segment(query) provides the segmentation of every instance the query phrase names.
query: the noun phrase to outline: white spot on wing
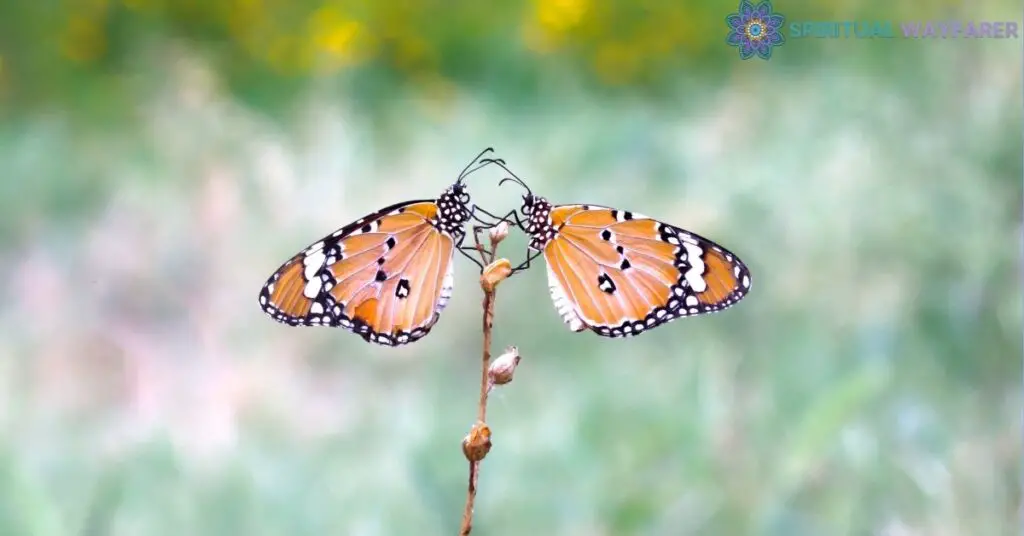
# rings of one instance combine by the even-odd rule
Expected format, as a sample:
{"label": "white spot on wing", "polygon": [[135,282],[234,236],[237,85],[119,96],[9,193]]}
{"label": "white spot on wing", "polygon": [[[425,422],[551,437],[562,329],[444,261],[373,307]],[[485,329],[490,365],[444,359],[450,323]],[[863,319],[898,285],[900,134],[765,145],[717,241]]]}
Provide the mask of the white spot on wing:
{"label": "white spot on wing", "polygon": [[703,252],[700,247],[692,244],[687,241],[682,244],[686,250],[691,267],[685,274],[685,278],[689,284],[691,289],[699,293],[705,291],[707,287],[706,283],[701,274],[704,272],[705,266],[701,256]]}
{"label": "white spot on wing", "polygon": [[314,279],[317,271],[324,265],[325,255],[322,250],[317,250],[308,254],[303,258],[304,274],[305,279],[310,280]]}
{"label": "white spot on wing", "polygon": [[316,298],[319,294],[322,288],[322,284],[319,279],[312,279],[307,282],[304,288],[303,292],[304,296],[310,299]]}
{"label": "white spot on wing", "polygon": [[694,245],[698,245],[698,243],[696,239],[691,236],[688,233],[682,232],[679,235],[683,241],[684,243],[688,243]]}

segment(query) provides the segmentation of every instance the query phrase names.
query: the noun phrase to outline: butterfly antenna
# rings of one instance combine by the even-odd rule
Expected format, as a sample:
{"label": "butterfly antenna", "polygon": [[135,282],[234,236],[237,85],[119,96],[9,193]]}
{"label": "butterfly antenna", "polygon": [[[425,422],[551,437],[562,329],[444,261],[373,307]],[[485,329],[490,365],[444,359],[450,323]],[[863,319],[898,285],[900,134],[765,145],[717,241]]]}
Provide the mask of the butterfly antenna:
{"label": "butterfly antenna", "polygon": [[[488,147],[482,151],[465,167],[459,175],[456,183],[461,184],[466,177],[474,172],[491,163],[490,159],[486,159],[481,161],[481,157],[488,153],[493,151],[493,147]],[[482,164],[475,167],[472,166],[479,161]]]}
{"label": "butterfly antenna", "polygon": [[531,189],[514,173],[506,166],[504,161],[499,159],[500,160],[488,160],[491,162],[496,164],[506,171],[510,176],[503,179],[499,182],[499,186],[507,181],[512,181],[517,183],[526,189],[527,193],[532,196],[533,195]]}

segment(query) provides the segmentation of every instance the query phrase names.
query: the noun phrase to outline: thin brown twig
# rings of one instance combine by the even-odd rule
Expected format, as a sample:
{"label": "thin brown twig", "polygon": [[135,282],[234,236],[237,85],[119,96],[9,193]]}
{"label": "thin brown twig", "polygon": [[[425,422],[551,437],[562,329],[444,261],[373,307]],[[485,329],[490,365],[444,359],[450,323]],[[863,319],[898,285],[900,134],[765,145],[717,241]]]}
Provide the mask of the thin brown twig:
{"label": "thin brown twig", "polygon": [[[496,288],[484,282],[486,274],[482,274],[481,285],[484,291],[482,329],[483,333],[480,394],[478,404],[477,421],[464,442],[464,451],[469,461],[469,474],[467,495],[460,528],[459,536],[468,536],[472,529],[473,513],[481,462],[490,446],[490,431],[486,424],[486,413],[489,389],[489,367],[491,359],[490,348],[491,344]],[[474,231],[475,246],[485,266],[492,264],[496,255],[497,241],[493,239],[489,251],[481,242],[478,232]],[[475,447],[483,450],[477,454],[471,454],[470,449]]]}
{"label": "thin brown twig", "polygon": [[478,421],[482,422],[486,422],[486,416],[488,393],[488,369],[491,357],[490,352],[494,312],[494,305],[496,289],[485,291],[483,303],[483,323],[482,327],[483,335],[482,357],[480,395],[478,403]]}

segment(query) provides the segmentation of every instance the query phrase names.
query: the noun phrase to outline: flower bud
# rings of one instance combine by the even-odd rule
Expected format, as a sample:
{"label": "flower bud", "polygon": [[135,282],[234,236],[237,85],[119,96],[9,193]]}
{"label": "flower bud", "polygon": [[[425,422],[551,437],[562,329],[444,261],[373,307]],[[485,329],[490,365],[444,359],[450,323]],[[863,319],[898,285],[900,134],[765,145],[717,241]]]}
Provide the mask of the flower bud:
{"label": "flower bud", "polygon": [[491,432],[488,426],[484,423],[478,421],[471,429],[469,433],[462,442],[462,446],[465,457],[471,462],[478,462],[484,459],[491,447]]}
{"label": "flower bud", "polygon": [[497,246],[504,238],[506,238],[509,232],[509,225],[507,221],[503,220],[489,230],[489,234],[490,242],[493,247]]}
{"label": "flower bud", "polygon": [[520,356],[517,347],[513,346],[509,346],[503,353],[492,361],[488,369],[488,376],[490,387],[507,384],[513,380],[514,372],[520,361]]}
{"label": "flower bud", "polygon": [[481,285],[485,292],[493,292],[498,284],[509,276],[512,271],[510,262],[506,259],[502,258],[491,263],[485,268],[481,277]]}

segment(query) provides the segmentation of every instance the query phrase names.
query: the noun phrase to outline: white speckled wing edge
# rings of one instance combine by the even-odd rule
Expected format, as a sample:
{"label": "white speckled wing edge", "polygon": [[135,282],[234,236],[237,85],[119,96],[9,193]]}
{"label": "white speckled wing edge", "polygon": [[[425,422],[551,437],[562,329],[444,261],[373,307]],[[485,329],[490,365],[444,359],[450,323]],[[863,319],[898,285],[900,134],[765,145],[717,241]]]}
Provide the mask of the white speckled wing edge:
{"label": "white speckled wing edge", "polygon": [[438,316],[443,311],[448,303],[453,291],[454,281],[454,247],[452,253],[448,261],[448,267],[442,283],[442,287],[438,299],[435,311]]}
{"label": "white speckled wing edge", "polygon": [[565,291],[555,275],[549,263],[546,264],[550,294],[556,310],[572,331],[579,332],[588,328],[577,314],[572,303],[568,298]]}

